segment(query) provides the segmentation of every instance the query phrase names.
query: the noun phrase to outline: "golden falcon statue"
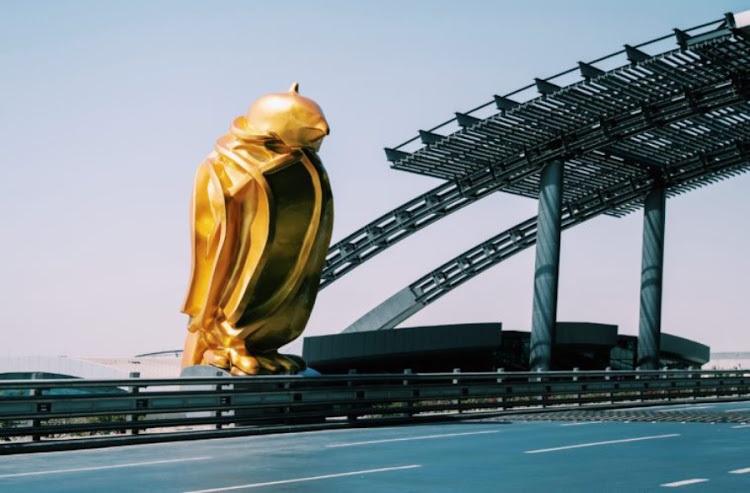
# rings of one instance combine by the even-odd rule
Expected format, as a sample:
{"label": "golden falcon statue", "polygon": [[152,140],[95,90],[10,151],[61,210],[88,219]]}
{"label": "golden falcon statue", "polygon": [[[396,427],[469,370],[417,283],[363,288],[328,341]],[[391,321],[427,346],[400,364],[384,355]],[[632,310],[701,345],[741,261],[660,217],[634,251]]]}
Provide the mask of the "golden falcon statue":
{"label": "golden falcon statue", "polygon": [[329,134],[329,128],[321,109],[315,102],[298,94],[296,82],[287,93],[269,94],[253,103],[247,115],[236,118],[229,132],[217,140],[214,151],[201,164],[197,172],[192,200],[192,269],[188,292],[182,311],[190,316],[182,366],[205,364],[225,369],[236,375],[294,373],[306,367],[300,357],[279,355],[278,349],[298,337],[306,325],[316,298],[322,269],[330,242],[333,218],[332,196],[327,174],[317,154],[324,137]]}

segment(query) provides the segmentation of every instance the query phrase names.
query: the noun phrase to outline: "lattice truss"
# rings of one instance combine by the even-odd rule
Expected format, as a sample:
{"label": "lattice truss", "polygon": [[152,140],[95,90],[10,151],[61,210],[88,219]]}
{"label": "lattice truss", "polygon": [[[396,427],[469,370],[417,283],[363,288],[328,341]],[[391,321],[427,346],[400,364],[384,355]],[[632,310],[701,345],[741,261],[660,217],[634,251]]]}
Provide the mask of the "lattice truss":
{"label": "lattice truss", "polygon": [[[534,83],[471,110],[429,130],[419,132],[419,136],[385,152],[393,168],[448,180],[447,182],[389,212],[331,247],[321,283],[321,289],[384,249],[446,215],[498,190],[537,199],[541,167],[552,159],[564,160],[564,228],[600,214],[621,216],[640,208],[644,196],[656,185],[667,187],[670,195],[711,183],[747,170],[750,139],[750,38],[735,26],[731,13],[724,21],[717,21],[638,45],[597,60]],[[504,251],[498,239],[517,245],[534,244],[536,218],[531,219],[471,250],[494,260]],[[439,269],[411,286],[422,297],[453,276]],[[453,261],[456,272],[465,272],[477,264],[467,252]],[[674,39],[678,44],[659,54],[648,54],[646,49]],[[615,62],[622,57],[625,64],[608,70],[598,67]],[[575,75],[578,79],[566,85],[558,82]],[[521,102],[519,96],[534,90],[534,95]],[[488,117],[479,117],[493,106],[496,111]],[[448,127],[456,127],[456,132],[445,134]]]}

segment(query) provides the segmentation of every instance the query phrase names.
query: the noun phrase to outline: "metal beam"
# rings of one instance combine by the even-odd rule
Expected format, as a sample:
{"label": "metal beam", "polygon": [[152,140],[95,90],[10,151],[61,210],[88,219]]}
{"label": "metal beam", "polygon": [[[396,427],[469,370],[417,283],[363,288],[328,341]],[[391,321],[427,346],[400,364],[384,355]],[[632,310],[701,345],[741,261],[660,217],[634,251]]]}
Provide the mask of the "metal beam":
{"label": "metal beam", "polygon": [[390,148],[384,148],[386,155],[387,160],[391,162],[397,162],[410,156],[411,154],[406,152]]}
{"label": "metal beam", "polygon": [[683,31],[678,28],[673,29],[677,44],[679,45],[682,50],[687,49],[689,41],[691,37]]}
{"label": "metal beam", "polygon": [[414,314],[422,309],[424,305],[418,301],[415,295],[409,287],[401,290],[376,307],[376,308],[368,312],[341,332],[343,333],[362,332],[376,330],[385,330],[394,328],[399,324]]}
{"label": "metal beam", "polygon": [[481,121],[481,119],[465,114],[456,112],[455,114],[458,125],[462,127],[469,127]]}
{"label": "metal beam", "polygon": [[601,148],[601,151],[607,154],[621,159],[629,165],[636,166],[645,170],[651,173],[658,173],[665,168],[666,163],[662,163],[653,159],[633,154],[625,150],[612,146]]}
{"label": "metal beam", "polygon": [[548,81],[543,79],[535,78],[535,82],[537,90],[540,94],[545,95],[549,95],[553,94],[561,89],[561,87]]}
{"label": "metal beam", "polygon": [[640,50],[632,46],[628,45],[624,45],[627,57],[630,62],[634,64],[640,63],[649,60],[651,56]]}
{"label": "metal beam", "polygon": [[582,77],[588,80],[598,77],[605,74],[606,72],[592,65],[583,62],[579,62],[579,69],[581,73]]}
{"label": "metal beam", "polygon": [[420,139],[423,144],[427,145],[434,144],[446,137],[444,136],[433,132],[421,130],[419,132]]}
{"label": "metal beam", "polygon": [[510,110],[516,107],[520,106],[520,103],[509,98],[495,94],[494,99],[495,103],[498,110],[505,111]]}

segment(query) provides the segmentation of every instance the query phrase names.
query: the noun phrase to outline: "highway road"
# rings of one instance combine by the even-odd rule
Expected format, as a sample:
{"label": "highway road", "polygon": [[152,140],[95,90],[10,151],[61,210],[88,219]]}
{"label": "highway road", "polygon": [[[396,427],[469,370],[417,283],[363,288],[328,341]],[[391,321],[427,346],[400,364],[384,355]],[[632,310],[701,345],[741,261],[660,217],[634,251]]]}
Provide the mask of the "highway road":
{"label": "highway road", "polygon": [[[414,426],[356,429],[194,441],[65,452],[42,453],[0,457],[0,492],[189,492],[193,493],[259,491],[278,492],[568,492],[591,491],[622,492],[659,491],[727,491],[750,492],[750,402],[722,404],[702,404],[653,409],[654,422],[600,421],[513,421],[495,419]],[[681,422],[679,416],[699,413],[734,417],[731,423]],[[747,423],[735,418],[747,415]]]}

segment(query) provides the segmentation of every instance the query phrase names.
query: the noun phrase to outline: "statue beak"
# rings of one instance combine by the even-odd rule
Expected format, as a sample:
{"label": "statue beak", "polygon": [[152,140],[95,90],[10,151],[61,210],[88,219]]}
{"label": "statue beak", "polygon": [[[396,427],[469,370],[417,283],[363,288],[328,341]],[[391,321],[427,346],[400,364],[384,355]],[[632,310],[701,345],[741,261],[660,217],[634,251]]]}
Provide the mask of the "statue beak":
{"label": "statue beak", "polygon": [[323,140],[330,132],[330,127],[324,122],[314,128],[308,129],[307,136],[308,142],[308,146],[316,151],[319,150]]}

